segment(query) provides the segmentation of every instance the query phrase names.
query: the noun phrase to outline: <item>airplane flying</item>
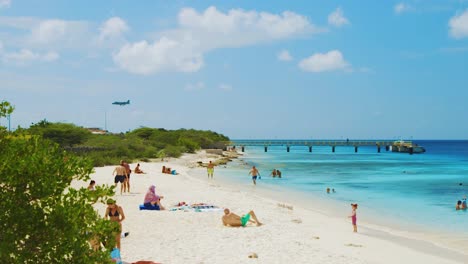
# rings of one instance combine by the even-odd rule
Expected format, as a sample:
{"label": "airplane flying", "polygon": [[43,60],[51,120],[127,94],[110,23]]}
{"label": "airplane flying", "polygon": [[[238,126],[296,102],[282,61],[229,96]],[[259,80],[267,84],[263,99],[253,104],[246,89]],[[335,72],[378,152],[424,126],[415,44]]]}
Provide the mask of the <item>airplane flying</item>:
{"label": "airplane flying", "polygon": [[129,104],[130,104],[130,100],[128,100],[125,102],[126,101],[122,102],[116,101],[111,104],[115,105],[118,105],[123,106]]}

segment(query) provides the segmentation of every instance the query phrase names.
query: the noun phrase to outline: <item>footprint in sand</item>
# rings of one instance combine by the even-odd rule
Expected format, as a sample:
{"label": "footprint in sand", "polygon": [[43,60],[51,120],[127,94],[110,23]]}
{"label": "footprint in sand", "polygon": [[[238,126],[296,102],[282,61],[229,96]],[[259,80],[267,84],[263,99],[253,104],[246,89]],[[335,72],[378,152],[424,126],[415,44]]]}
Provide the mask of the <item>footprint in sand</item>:
{"label": "footprint in sand", "polygon": [[354,247],[363,247],[363,245],[356,244],[350,243],[349,244],[345,244],[345,246]]}
{"label": "footprint in sand", "polygon": [[312,238],[317,240],[321,238],[318,236],[313,236]]}
{"label": "footprint in sand", "polygon": [[292,222],[300,224],[301,222],[302,224],[302,220],[300,219],[295,219],[291,220]]}

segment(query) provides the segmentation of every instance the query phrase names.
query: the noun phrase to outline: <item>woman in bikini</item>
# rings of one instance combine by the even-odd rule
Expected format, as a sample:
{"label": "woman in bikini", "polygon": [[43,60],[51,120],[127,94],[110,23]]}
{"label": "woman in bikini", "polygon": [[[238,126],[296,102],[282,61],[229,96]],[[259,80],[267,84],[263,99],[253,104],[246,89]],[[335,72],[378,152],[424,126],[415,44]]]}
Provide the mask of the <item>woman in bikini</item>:
{"label": "woman in bikini", "polygon": [[110,221],[117,222],[119,225],[119,229],[117,233],[116,231],[116,241],[117,247],[120,251],[120,242],[122,229],[122,225],[121,223],[125,218],[124,212],[123,211],[121,207],[117,205],[115,200],[111,199],[110,198],[107,202],[107,208],[105,214],[105,219],[110,219]]}

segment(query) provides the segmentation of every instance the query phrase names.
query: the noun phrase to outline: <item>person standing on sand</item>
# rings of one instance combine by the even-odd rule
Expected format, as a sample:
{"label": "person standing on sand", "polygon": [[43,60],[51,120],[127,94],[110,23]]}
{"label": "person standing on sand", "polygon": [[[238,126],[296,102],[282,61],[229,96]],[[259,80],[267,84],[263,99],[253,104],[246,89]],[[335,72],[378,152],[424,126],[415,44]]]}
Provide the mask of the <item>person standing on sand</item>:
{"label": "person standing on sand", "polygon": [[[224,210],[224,216],[222,217],[222,221],[224,226],[239,227],[241,226],[244,227],[246,226],[248,222],[254,223],[258,226],[263,225],[258,220],[255,214],[252,210],[248,213],[244,215],[241,217],[238,215],[233,213],[227,208],[225,209]],[[250,220],[251,217],[254,220]]]}
{"label": "person standing on sand", "polygon": [[[124,185],[126,185],[127,192],[130,193],[130,175],[132,171],[130,168],[129,164],[127,162],[123,161],[121,161],[122,166],[125,167],[127,175],[127,179],[125,183],[124,181]],[[125,190],[125,187],[124,188]]]}
{"label": "person standing on sand", "polygon": [[120,242],[122,229],[122,225],[121,223],[125,218],[125,216],[122,208],[116,204],[116,201],[110,198],[107,202],[107,206],[105,214],[105,219],[110,219],[110,221],[117,222],[119,226],[119,227],[118,231],[114,232],[116,233],[116,245],[119,250],[120,250]]}
{"label": "person standing on sand", "polygon": [[211,179],[213,179],[214,169],[214,165],[211,160],[208,164],[207,167],[208,178],[210,178],[211,175]]}
{"label": "person standing on sand", "polygon": [[350,216],[347,217],[352,219],[353,231],[354,232],[356,233],[357,231],[357,217],[356,212],[358,205],[359,204],[351,204],[352,210],[352,212]]}
{"label": "person standing on sand", "polygon": [[252,177],[252,180],[254,184],[255,185],[256,185],[256,181],[257,177],[260,177],[260,173],[259,172],[255,166],[253,166],[249,173],[249,175],[253,176]]}
{"label": "person standing on sand", "polygon": [[127,175],[126,168],[122,166],[123,161],[121,161],[120,165],[117,166],[114,170],[112,174],[113,176],[115,173],[114,183],[115,181],[115,187],[117,187],[117,185],[120,181],[121,184],[120,194],[121,193],[126,191],[126,186],[125,182],[127,181]]}

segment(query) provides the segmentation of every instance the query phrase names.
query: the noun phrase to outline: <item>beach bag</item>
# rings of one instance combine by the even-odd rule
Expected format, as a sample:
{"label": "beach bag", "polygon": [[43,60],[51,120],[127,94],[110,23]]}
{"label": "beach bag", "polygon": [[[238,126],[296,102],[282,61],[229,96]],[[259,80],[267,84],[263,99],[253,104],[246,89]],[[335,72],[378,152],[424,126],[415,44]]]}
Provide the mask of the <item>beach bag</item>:
{"label": "beach bag", "polygon": [[113,261],[117,264],[123,264],[123,263],[121,259],[120,252],[118,248],[114,248],[111,253],[111,257],[112,261]]}

